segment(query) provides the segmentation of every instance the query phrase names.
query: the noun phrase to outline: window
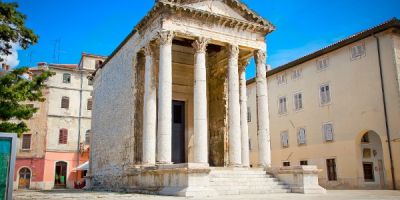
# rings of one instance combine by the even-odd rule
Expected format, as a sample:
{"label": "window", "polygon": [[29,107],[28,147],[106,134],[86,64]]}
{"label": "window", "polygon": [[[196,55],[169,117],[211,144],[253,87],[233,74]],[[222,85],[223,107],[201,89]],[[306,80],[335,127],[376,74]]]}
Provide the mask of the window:
{"label": "window", "polygon": [[367,159],[371,158],[371,149],[369,148],[364,148],[363,151],[363,158],[366,159]]}
{"label": "window", "polygon": [[69,97],[64,97],[66,96],[62,97],[61,104],[61,108],[68,109],[69,109]]}
{"label": "window", "polygon": [[92,103],[93,105],[92,99],[88,99],[87,102],[87,110],[92,110]]}
{"label": "window", "polygon": [[368,133],[367,133],[365,134],[364,134],[361,140],[362,143],[369,143],[370,142]]}
{"label": "window", "polygon": [[332,142],[334,140],[333,133],[333,125],[331,123],[327,123],[323,125],[324,136],[325,142]]}
{"label": "window", "polygon": [[303,128],[299,128],[298,131],[298,144],[301,145],[305,145],[306,143],[306,130]]}
{"label": "window", "polygon": [[103,61],[101,60],[96,60],[95,67],[95,69],[98,69],[103,63]]}
{"label": "window", "polygon": [[353,46],[351,49],[351,58],[352,60],[359,59],[364,56],[365,56],[365,45],[363,44],[361,45]]}
{"label": "window", "polygon": [[59,144],[67,144],[68,136],[68,130],[66,129],[60,129],[59,132]]}
{"label": "window", "polygon": [[374,174],[373,163],[368,162],[368,163],[366,162],[364,163],[363,163],[364,179],[367,182],[374,182]]}
{"label": "window", "polygon": [[329,58],[322,58],[318,60],[317,61],[317,66],[318,70],[322,70],[327,68],[329,64],[328,59]]}
{"label": "window", "polygon": [[71,74],[67,73],[64,73],[63,76],[63,83],[67,83],[67,84],[71,83]]}
{"label": "window", "polygon": [[282,74],[284,75],[278,75],[277,78],[278,85],[286,84],[287,83],[286,74]]}
{"label": "window", "polygon": [[330,86],[328,85],[324,85],[320,87],[320,91],[321,105],[325,105],[330,103],[331,101]]}
{"label": "window", "polygon": [[306,160],[302,160],[304,161],[300,161],[300,166],[307,166],[308,165],[308,161]]}
{"label": "window", "polygon": [[22,138],[22,149],[25,150],[30,150],[31,148],[31,134],[24,134]]}
{"label": "window", "polygon": [[292,74],[292,78],[293,80],[298,79],[301,77],[301,69],[297,69],[293,71]]}
{"label": "window", "polygon": [[283,114],[287,113],[287,103],[286,105],[287,101],[287,98],[286,97],[283,97],[279,98],[279,114]]}
{"label": "window", "polygon": [[281,133],[281,144],[283,148],[288,148],[289,146],[289,138],[288,131],[285,131]]}
{"label": "window", "polygon": [[92,131],[88,130],[87,129],[85,136],[85,144],[88,145],[90,144],[90,132]]}
{"label": "window", "polygon": [[249,139],[249,150],[252,151],[253,149],[251,141],[251,139]]}
{"label": "window", "polygon": [[288,161],[284,161],[283,164],[284,167],[289,167],[290,166],[290,162]]}
{"label": "window", "polygon": [[251,110],[249,106],[247,109],[247,121],[250,122],[251,122]]}
{"label": "window", "polygon": [[303,97],[302,93],[298,93],[294,95],[294,102],[295,110],[298,111],[303,109],[303,105],[302,98]]}
{"label": "window", "polygon": [[331,181],[337,181],[336,163],[336,160],[334,159],[328,159],[326,160],[327,166],[327,170],[328,180]]}

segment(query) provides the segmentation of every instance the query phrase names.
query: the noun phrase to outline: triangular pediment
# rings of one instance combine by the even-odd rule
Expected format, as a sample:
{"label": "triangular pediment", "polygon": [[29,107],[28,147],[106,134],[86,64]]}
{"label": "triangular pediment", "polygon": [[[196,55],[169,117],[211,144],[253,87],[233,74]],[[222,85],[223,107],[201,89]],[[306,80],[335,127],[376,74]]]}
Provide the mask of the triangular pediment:
{"label": "triangular pediment", "polygon": [[265,26],[274,26],[255,12],[250,9],[243,3],[239,0],[158,0],[162,2],[166,2],[186,7],[193,9],[209,12],[218,15],[220,15],[236,19],[243,21],[246,21],[259,24]]}
{"label": "triangular pediment", "polygon": [[202,0],[204,1],[200,1],[187,4],[185,6],[213,13],[220,15],[226,16],[241,20],[246,20],[244,17],[232,8],[230,7],[222,1],[216,0]]}

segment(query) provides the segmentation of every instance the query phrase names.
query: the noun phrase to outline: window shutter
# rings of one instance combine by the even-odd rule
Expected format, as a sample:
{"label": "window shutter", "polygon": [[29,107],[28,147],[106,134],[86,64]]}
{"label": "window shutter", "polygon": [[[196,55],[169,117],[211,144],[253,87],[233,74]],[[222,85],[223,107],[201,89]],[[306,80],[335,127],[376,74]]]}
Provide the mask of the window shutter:
{"label": "window shutter", "polygon": [[61,104],[61,108],[69,109],[69,97],[62,97]]}
{"label": "window shutter", "polygon": [[87,104],[87,110],[92,110],[92,103],[93,105],[92,99],[88,99]]}
{"label": "window shutter", "polygon": [[282,133],[281,134],[281,138],[282,146],[283,148],[287,148],[288,146],[288,138],[289,140],[288,136],[288,132],[284,132]]}
{"label": "window shutter", "polygon": [[306,144],[306,132],[304,128],[300,128],[298,134],[298,142],[301,146],[301,144]]}
{"label": "window shutter", "polygon": [[31,148],[31,134],[25,134],[24,136],[23,134],[22,143],[22,149],[27,150]]}
{"label": "window shutter", "polygon": [[59,144],[67,144],[68,138],[68,130],[66,129],[60,129],[59,134]]}
{"label": "window shutter", "polygon": [[333,128],[332,124],[325,124],[324,127],[325,140],[328,141],[333,141]]}

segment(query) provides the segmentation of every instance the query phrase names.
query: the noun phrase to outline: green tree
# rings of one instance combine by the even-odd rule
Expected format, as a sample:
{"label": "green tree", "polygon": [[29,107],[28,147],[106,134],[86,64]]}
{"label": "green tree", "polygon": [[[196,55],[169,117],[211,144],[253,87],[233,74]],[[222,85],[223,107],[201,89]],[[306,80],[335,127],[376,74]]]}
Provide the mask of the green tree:
{"label": "green tree", "polygon": [[41,74],[32,76],[29,80],[25,75],[29,72],[29,68],[19,68],[7,73],[0,77],[0,132],[4,132],[17,133],[19,137],[23,133],[29,131],[27,124],[22,120],[28,120],[32,118],[33,114],[37,112],[39,108],[35,108],[29,105],[29,102],[33,102],[37,101],[42,102],[46,100],[43,95],[42,90],[46,87],[45,82],[50,76],[54,75],[54,73],[47,70],[42,72]]}
{"label": "green tree", "polygon": [[38,40],[38,36],[30,29],[25,26],[25,20],[28,18],[23,14],[17,11],[18,5],[17,3],[5,3],[0,0],[0,62],[4,61],[3,57],[11,54],[12,45],[15,44],[19,45],[22,49],[26,49],[30,46],[36,44]]}

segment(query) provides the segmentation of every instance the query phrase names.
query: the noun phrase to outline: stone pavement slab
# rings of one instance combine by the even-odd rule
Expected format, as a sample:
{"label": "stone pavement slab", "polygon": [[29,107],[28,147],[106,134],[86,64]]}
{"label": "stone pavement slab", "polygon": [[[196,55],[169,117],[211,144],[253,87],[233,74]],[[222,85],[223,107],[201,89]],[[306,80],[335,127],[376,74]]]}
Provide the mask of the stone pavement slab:
{"label": "stone pavement slab", "polygon": [[[314,195],[292,194],[281,194],[259,195],[222,196],[212,198],[208,198],[208,200],[237,200],[241,199],[252,200],[400,200],[400,191],[392,191],[372,190],[368,191],[354,190],[331,190],[325,195]],[[130,194],[107,192],[97,192],[77,190],[63,190],[41,191],[22,190],[14,192],[14,200],[62,200],[82,200],[80,199],[89,200],[122,200],[126,199],[133,200],[183,200],[188,199],[193,200],[197,200],[196,198],[170,197],[150,195],[134,194]]]}

